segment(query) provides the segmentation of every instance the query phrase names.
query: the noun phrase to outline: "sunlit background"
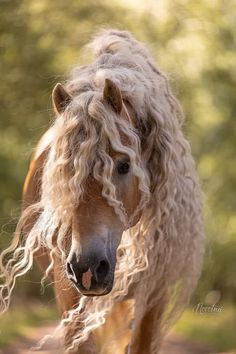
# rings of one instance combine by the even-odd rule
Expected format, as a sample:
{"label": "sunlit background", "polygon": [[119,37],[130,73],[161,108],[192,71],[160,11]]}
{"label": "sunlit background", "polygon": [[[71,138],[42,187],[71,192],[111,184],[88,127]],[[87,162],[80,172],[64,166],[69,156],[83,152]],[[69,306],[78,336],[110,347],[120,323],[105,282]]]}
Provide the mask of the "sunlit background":
{"label": "sunlit background", "polygon": [[[182,103],[186,116],[185,131],[191,143],[205,194],[205,220],[207,240],[207,247],[203,272],[199,285],[188,308],[174,329],[173,334],[190,341],[200,342],[219,352],[232,352],[236,347],[236,235],[236,99],[236,3],[232,0],[96,0],[0,0],[0,114],[0,217],[1,233],[0,244],[2,249],[8,243],[20,210],[21,190],[32,150],[40,136],[48,127],[52,118],[51,93],[54,83],[64,80],[66,74],[73,65],[90,60],[83,47],[100,27],[113,27],[132,31],[137,38],[149,45],[159,67],[170,76],[175,93]],[[48,285],[43,295],[40,289],[40,277],[36,268],[30,274],[18,282],[11,310],[0,319],[0,348],[15,342],[19,336],[25,336],[33,327],[42,326],[46,320],[53,320],[56,316],[54,296]],[[222,308],[222,312],[205,314],[194,310],[198,304],[211,305],[215,304]]]}

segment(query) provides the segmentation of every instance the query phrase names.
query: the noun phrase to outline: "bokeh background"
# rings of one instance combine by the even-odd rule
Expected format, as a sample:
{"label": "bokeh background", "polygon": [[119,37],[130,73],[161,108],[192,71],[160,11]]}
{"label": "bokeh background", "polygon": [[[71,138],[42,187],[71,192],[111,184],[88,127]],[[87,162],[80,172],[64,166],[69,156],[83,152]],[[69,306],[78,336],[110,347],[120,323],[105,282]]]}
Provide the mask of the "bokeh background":
{"label": "bokeh background", "polygon": [[[174,91],[182,103],[186,116],[185,131],[191,143],[200,175],[205,196],[205,220],[207,240],[207,247],[203,272],[199,285],[188,308],[173,331],[189,339],[202,342],[213,347],[218,351],[231,352],[236,348],[236,189],[236,52],[236,2],[231,0],[71,0],[0,0],[0,197],[0,224],[1,228],[0,247],[4,248],[9,241],[20,210],[21,190],[32,150],[39,138],[49,125],[52,118],[51,91],[56,82],[63,81],[67,72],[76,64],[85,62],[89,59],[83,47],[100,27],[114,27],[131,31],[137,38],[149,45],[159,67],[169,75]],[[0,319],[0,347],[16,340],[17,336],[24,335],[29,327],[36,326],[51,318],[56,317],[54,296],[48,285],[43,295],[40,289],[40,277],[37,270],[33,269],[31,274],[18,282],[11,311]],[[224,307],[220,313],[201,314],[192,310],[199,304],[214,304]]]}

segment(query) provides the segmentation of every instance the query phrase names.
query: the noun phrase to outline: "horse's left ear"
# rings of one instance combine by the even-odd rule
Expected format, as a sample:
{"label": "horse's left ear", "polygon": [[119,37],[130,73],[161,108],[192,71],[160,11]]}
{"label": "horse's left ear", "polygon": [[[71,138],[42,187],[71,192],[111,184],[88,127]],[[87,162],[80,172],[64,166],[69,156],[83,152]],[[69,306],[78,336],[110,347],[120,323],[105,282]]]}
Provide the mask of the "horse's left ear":
{"label": "horse's left ear", "polygon": [[59,114],[63,113],[63,112],[68,104],[71,102],[72,98],[72,97],[66,90],[61,83],[57,83],[54,88],[52,94],[52,96],[53,106],[56,113]]}
{"label": "horse's left ear", "polygon": [[107,78],[106,80],[105,78],[105,84],[103,92],[103,96],[106,101],[111,105],[117,114],[120,114],[122,109],[122,98],[120,90],[115,83],[111,80]]}

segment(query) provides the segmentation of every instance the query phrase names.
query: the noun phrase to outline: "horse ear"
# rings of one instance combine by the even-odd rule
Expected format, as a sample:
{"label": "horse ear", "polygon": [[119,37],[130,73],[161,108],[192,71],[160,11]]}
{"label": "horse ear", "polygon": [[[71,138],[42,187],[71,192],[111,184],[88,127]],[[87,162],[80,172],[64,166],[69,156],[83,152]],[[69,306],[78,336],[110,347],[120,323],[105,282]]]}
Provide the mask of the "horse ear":
{"label": "horse ear", "polygon": [[52,97],[53,105],[55,112],[59,114],[63,113],[63,112],[68,104],[71,102],[72,98],[72,97],[66,90],[61,83],[57,83],[54,88],[52,93]]}
{"label": "horse ear", "polygon": [[105,78],[105,84],[103,92],[103,96],[106,101],[111,105],[117,114],[120,114],[122,109],[122,98],[120,90],[116,85],[114,82],[107,78],[106,80]]}

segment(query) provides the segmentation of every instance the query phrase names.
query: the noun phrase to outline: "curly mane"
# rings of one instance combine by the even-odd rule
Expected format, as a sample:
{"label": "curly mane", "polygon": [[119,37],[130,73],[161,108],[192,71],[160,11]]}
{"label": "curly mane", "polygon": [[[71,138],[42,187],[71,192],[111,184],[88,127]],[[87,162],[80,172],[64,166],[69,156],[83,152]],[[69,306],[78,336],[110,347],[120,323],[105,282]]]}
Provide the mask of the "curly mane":
{"label": "curly mane", "polygon": [[[32,266],[34,253],[42,246],[48,250],[51,258],[51,263],[45,275],[53,268],[54,254],[65,260],[67,251],[65,244],[66,236],[71,225],[72,212],[83,197],[85,183],[91,172],[95,179],[102,183],[103,188],[102,193],[124,223],[129,223],[123,205],[117,198],[112,179],[113,162],[109,154],[109,148],[129,155],[134,173],[138,178],[141,200],[136,212],[141,212],[141,218],[138,224],[124,232],[117,254],[117,262],[114,287],[110,294],[103,297],[82,297],[77,307],[69,312],[60,324],[60,328],[70,321],[76,321],[83,308],[83,326],[79,327],[75,334],[73,343],[68,352],[87,339],[90,332],[105,322],[106,315],[110,312],[115,302],[125,297],[133,283],[137,284],[135,299],[135,316],[133,328],[147,310],[158,304],[165,310],[155,318],[158,333],[152,343],[153,354],[157,352],[160,340],[169,324],[173,321],[186,305],[199,277],[203,250],[203,233],[201,193],[189,144],[182,133],[183,116],[180,105],[170,90],[167,77],[156,68],[150,54],[144,46],[134,39],[130,33],[124,31],[106,30],[97,35],[90,45],[95,55],[95,60],[89,65],[75,67],[66,84],[67,90],[73,98],[61,116],[57,118],[50,129],[50,140],[47,145],[48,153],[42,176],[42,191],[40,201],[26,208],[23,212],[18,224],[12,244],[0,255],[0,267],[3,280],[0,290],[0,306],[4,312],[8,307],[16,278],[26,273]],[[105,78],[110,78],[119,87],[124,101],[128,103],[135,113],[135,128],[127,121],[121,119],[106,106],[101,98]],[[37,220],[26,238],[22,235],[28,219],[35,214]],[[123,144],[120,132],[130,141],[129,146]]]}

